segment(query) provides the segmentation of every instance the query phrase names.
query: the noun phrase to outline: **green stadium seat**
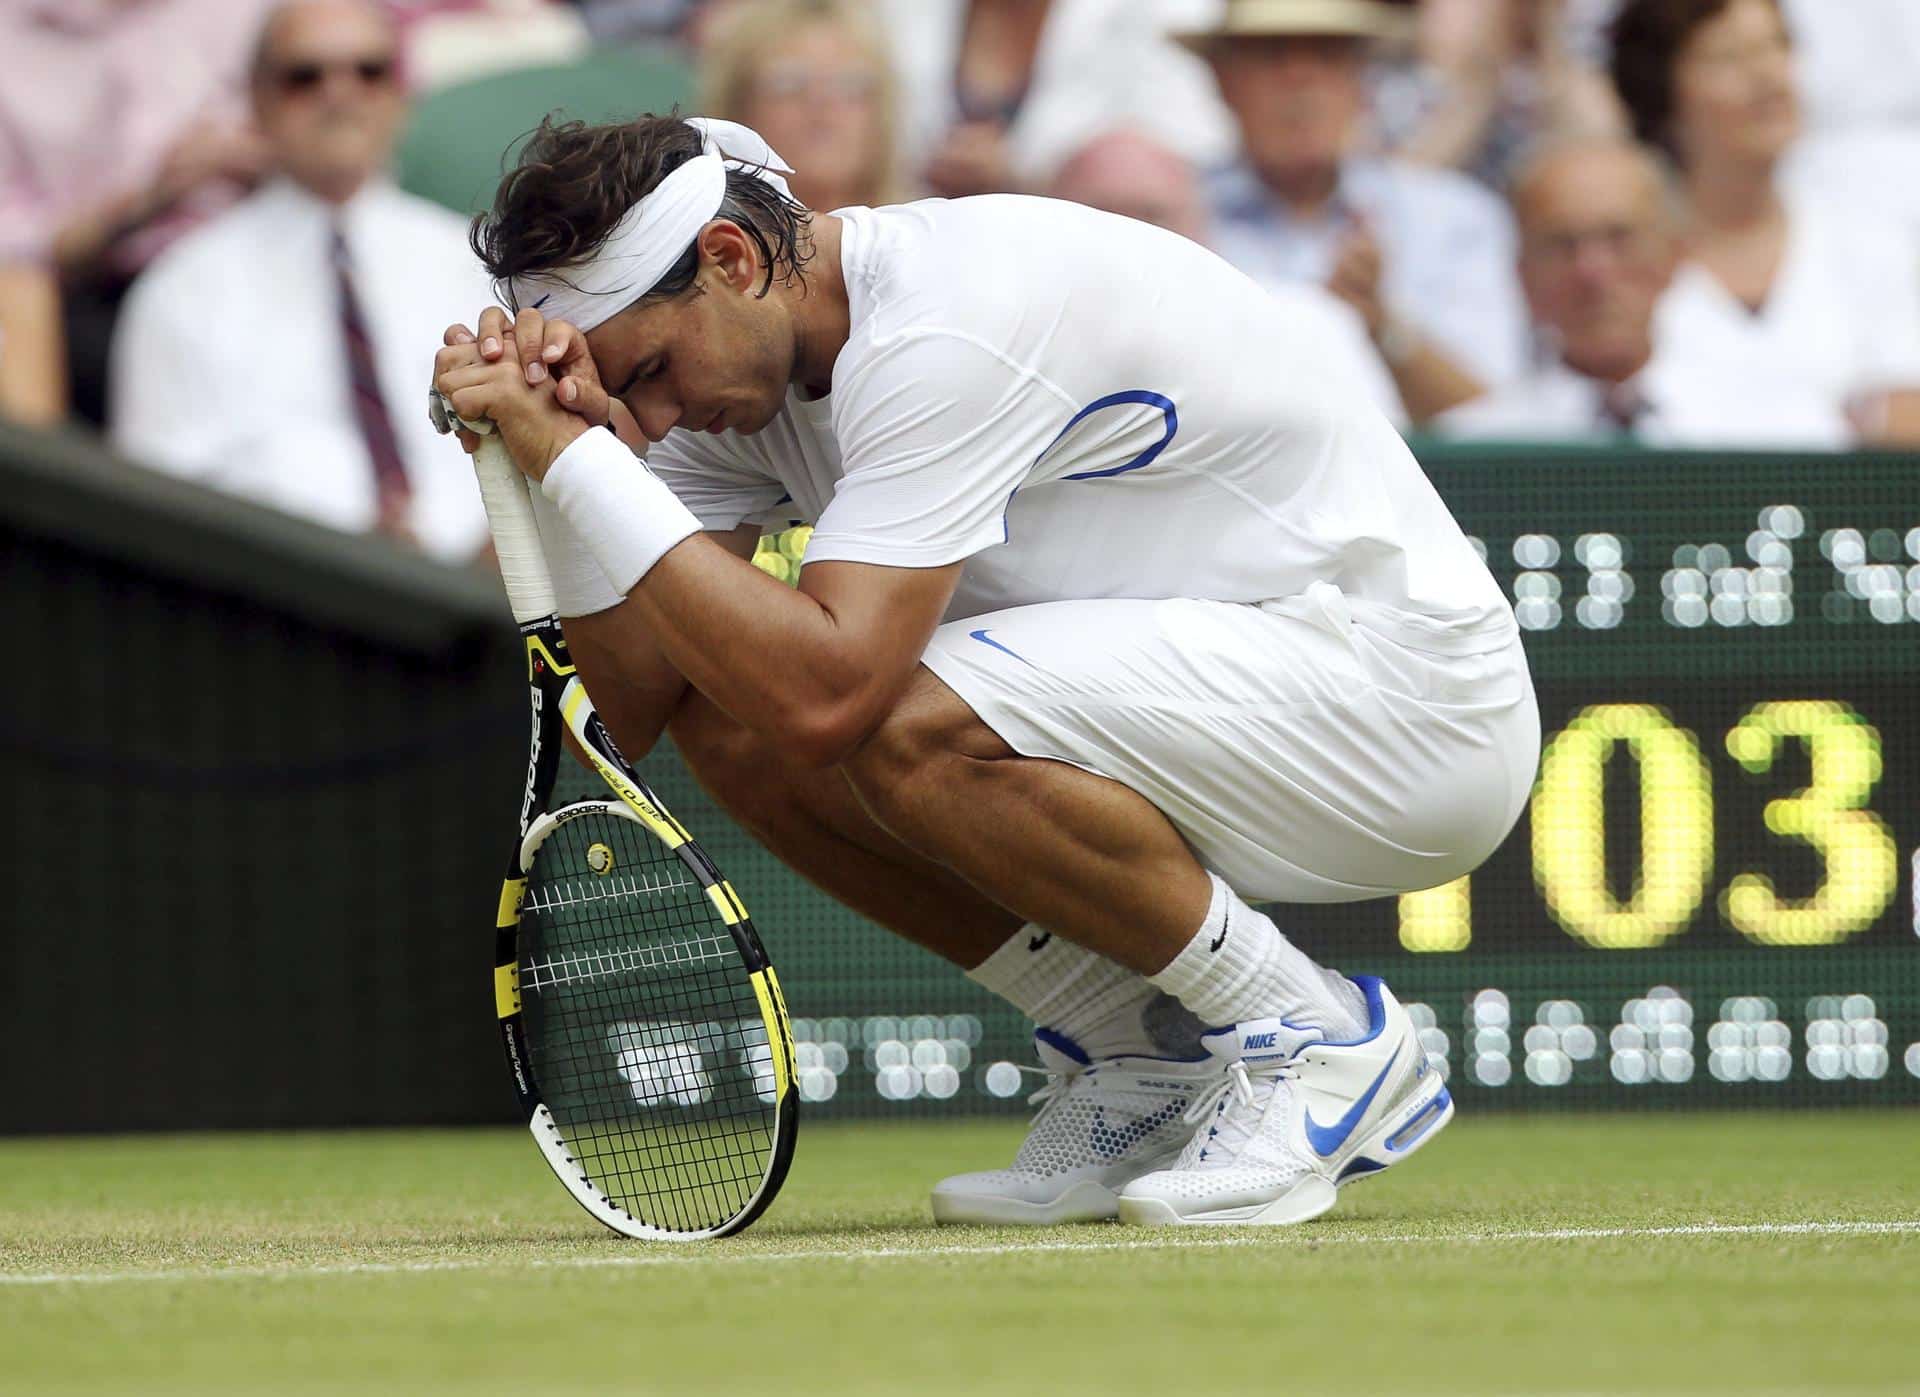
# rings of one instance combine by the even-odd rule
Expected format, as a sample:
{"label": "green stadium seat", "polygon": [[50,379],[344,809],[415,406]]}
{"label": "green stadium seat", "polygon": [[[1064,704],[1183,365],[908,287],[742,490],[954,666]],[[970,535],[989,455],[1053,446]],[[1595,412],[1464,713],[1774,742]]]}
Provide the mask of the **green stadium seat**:
{"label": "green stadium seat", "polygon": [[693,76],[684,63],[664,54],[609,47],[573,64],[515,69],[435,91],[420,98],[398,152],[396,174],[402,188],[466,215],[490,206],[506,150],[553,110],[583,120],[602,121],[686,107],[693,95]]}

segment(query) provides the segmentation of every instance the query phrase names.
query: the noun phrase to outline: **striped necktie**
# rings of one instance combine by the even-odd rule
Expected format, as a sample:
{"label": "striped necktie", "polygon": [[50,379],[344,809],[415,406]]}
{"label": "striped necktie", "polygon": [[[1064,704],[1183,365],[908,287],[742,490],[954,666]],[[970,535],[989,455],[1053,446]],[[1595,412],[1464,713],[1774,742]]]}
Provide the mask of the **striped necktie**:
{"label": "striped necktie", "polygon": [[355,418],[369,454],[377,491],[379,531],[392,534],[409,534],[407,518],[411,489],[392,421],[380,392],[373,345],[354,289],[349,252],[341,229],[336,225],[332,231],[331,256],[337,280],[341,333],[346,355],[347,375]]}

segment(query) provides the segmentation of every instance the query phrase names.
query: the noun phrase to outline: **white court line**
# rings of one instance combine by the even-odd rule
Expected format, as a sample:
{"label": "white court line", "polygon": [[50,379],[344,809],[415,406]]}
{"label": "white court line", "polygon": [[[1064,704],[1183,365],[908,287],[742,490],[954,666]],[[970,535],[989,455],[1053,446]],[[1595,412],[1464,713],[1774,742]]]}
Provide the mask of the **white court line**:
{"label": "white court line", "polygon": [[516,1259],[498,1256],[407,1262],[366,1262],[308,1265],[243,1266],[53,1273],[0,1273],[0,1287],[231,1279],[296,1279],[349,1275],[395,1275],[492,1270],[552,1270],[729,1264],[774,1264],[823,1261],[846,1262],[1040,1254],[1199,1250],[1254,1247],[1276,1250],[1310,1250],[1334,1246],[1481,1245],[1573,1240],[1889,1235],[1920,1234],[1920,1219],[1883,1221],[1681,1225],[1664,1227],[1580,1228],[1444,1233],[1321,1236],[1286,1230],[1221,1236],[1170,1228],[1154,1236],[1121,1240],[787,1250],[713,1250],[707,1243],[620,1255]]}

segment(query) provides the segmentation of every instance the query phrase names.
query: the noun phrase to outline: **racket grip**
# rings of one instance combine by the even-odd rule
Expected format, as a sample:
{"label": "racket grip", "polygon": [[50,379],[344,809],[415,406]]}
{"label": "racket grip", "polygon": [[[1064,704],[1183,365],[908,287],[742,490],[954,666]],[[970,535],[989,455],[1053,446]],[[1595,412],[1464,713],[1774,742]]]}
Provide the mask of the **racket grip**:
{"label": "racket grip", "polygon": [[529,483],[516,467],[500,437],[490,432],[483,435],[473,458],[483,503],[489,520],[500,570],[515,621],[522,624],[544,620],[555,614],[556,603],[529,494]]}

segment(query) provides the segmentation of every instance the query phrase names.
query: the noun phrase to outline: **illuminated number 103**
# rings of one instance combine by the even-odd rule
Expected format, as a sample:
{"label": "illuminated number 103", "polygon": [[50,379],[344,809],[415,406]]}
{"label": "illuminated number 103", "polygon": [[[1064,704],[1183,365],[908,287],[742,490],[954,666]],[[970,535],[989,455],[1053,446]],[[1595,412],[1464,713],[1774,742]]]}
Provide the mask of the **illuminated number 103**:
{"label": "illuminated number 103", "polygon": [[[1533,867],[1536,883],[1554,919],[1583,943],[1601,949],[1644,949],[1660,945],[1687,927],[1706,898],[1714,865],[1714,820],[1711,773],[1696,737],[1651,705],[1613,704],[1589,706],[1547,744],[1531,805]],[[1783,742],[1797,739],[1810,757],[1811,785],[1765,805],[1764,820],[1772,834],[1811,846],[1823,863],[1822,881],[1805,900],[1782,899],[1764,873],[1736,874],[1720,897],[1722,914],[1741,933],[1762,946],[1833,945],[1873,924],[1897,892],[1899,858],[1886,823],[1865,806],[1883,771],[1879,733],[1847,705],[1829,701],[1782,701],[1756,704],[1726,736],[1726,751],[1750,773],[1770,771]],[[1641,843],[1631,895],[1622,902],[1608,886],[1603,815],[1607,761],[1622,742],[1634,760],[1639,780]],[[1401,941],[1410,951],[1464,950],[1471,933],[1468,879],[1401,897]]]}

